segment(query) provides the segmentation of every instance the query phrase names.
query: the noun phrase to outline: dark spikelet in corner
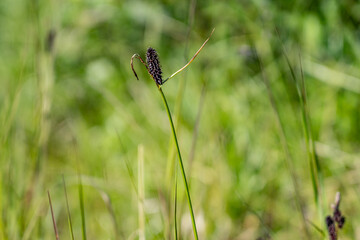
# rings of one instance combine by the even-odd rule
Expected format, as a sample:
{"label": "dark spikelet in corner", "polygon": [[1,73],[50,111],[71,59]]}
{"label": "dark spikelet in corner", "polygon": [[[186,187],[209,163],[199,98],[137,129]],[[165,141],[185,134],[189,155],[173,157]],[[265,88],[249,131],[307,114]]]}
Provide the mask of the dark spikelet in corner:
{"label": "dark spikelet in corner", "polygon": [[149,47],[147,51],[146,58],[147,63],[148,67],[148,70],[150,74],[158,85],[162,85],[163,81],[162,76],[162,72],[159,61],[158,56],[156,50],[150,47]]}
{"label": "dark spikelet in corner", "polygon": [[331,240],[337,240],[337,236],[336,231],[335,223],[332,217],[331,216],[327,216],[326,219],[326,224],[327,226],[330,239]]}

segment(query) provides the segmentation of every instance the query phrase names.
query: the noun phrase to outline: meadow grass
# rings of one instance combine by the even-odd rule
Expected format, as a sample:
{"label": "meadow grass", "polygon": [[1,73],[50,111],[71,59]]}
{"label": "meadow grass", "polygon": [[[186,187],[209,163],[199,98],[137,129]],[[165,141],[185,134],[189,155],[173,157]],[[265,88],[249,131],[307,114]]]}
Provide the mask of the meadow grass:
{"label": "meadow grass", "polygon": [[[56,234],[61,239],[140,239],[194,239],[191,212],[187,208],[187,188],[175,179],[182,164],[191,193],[193,216],[200,239],[329,239],[325,217],[334,211],[330,206],[337,191],[341,193],[341,212],[346,218],[345,226],[337,232],[340,239],[359,239],[359,143],[360,63],[358,3],[335,1],[320,2],[212,1],[205,2],[192,0],[182,2],[162,1],[40,1],[4,0],[0,3],[0,212],[0,239],[56,239]],[[173,113],[173,125],[169,126],[163,100],[145,71],[137,61],[134,65],[142,81],[135,81],[128,62],[134,52],[142,56],[150,45],[158,51],[165,76],[169,76],[190,59],[189,55],[195,52],[214,26],[216,31],[199,56],[188,69],[166,83],[167,111]],[[171,132],[175,131],[183,163],[175,163],[177,149]]]}

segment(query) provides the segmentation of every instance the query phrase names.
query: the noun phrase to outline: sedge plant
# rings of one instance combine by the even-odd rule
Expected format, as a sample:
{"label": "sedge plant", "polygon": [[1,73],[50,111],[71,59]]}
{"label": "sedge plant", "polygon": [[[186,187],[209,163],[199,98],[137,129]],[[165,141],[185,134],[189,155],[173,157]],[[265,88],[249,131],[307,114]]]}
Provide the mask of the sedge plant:
{"label": "sedge plant", "polygon": [[[198,240],[198,235],[192,203],[189,189],[188,180],[187,180],[183,162],[180,149],[178,142],[175,127],[172,118],[171,114],[170,109],[167,102],[166,97],[162,89],[163,84],[174,77],[190,65],[200,52],[209,40],[215,29],[213,29],[210,35],[191,59],[181,68],[165,79],[162,78],[162,72],[159,61],[158,55],[155,49],[148,47],[146,57],[146,62],[141,58],[139,54],[134,54],[132,57],[130,62],[131,68],[137,80],[139,80],[138,76],[133,66],[133,61],[135,58],[139,59],[141,63],[145,66],[148,72],[154,81],[158,89],[164,104],[167,113],[171,128],[173,137],[177,151],[180,168],[184,184],[191,217],[192,225],[195,239]],[[175,231],[177,231],[176,228],[176,221],[175,224]]]}

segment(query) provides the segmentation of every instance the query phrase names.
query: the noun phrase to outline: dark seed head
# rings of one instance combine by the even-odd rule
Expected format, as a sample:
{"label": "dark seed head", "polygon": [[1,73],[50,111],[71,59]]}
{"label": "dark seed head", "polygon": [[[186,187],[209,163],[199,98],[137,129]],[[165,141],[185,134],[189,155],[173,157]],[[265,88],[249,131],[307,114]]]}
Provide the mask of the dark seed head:
{"label": "dark seed head", "polygon": [[337,238],[336,230],[335,225],[335,223],[332,217],[331,216],[327,216],[326,219],[326,223],[330,239],[331,240],[336,240]]}
{"label": "dark seed head", "polygon": [[334,221],[331,216],[327,216],[326,219],[326,225],[329,227],[334,224]]}
{"label": "dark seed head", "polygon": [[335,222],[339,223],[341,219],[342,215],[341,211],[337,208],[336,207],[333,213],[333,217]]}
{"label": "dark seed head", "polygon": [[345,221],[345,217],[341,217],[340,221],[338,223],[338,227],[341,229],[344,225]]}
{"label": "dark seed head", "polygon": [[156,50],[150,47],[149,47],[147,51],[146,58],[149,73],[153,78],[158,85],[162,85],[163,81],[162,76],[162,72],[159,61],[158,56]]}

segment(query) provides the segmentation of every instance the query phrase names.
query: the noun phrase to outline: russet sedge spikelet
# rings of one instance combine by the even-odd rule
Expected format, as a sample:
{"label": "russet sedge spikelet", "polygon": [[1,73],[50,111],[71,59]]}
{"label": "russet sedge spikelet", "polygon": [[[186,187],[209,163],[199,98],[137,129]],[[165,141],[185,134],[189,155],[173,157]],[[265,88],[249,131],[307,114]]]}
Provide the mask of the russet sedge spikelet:
{"label": "russet sedge spikelet", "polygon": [[139,54],[133,54],[130,61],[131,68],[137,80],[139,80],[139,79],[133,65],[133,60],[136,58],[144,65],[156,84],[159,88],[167,81],[172,78],[179,73],[189,66],[192,62],[197,56],[209,40],[215,29],[213,29],[209,37],[205,41],[203,44],[195,54],[190,60],[190,61],[181,68],[174,73],[169,77],[165,79],[162,78],[162,72],[160,64],[158,55],[155,49],[154,49],[150,47],[147,49],[146,58],[146,62],[141,58]]}
{"label": "russet sedge spikelet", "polygon": [[155,81],[157,85],[162,85],[163,83],[161,66],[160,65],[158,55],[155,49],[154,49],[150,47],[147,49],[146,60],[147,64],[149,73]]}

